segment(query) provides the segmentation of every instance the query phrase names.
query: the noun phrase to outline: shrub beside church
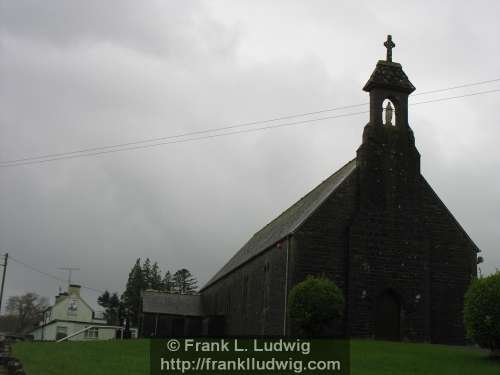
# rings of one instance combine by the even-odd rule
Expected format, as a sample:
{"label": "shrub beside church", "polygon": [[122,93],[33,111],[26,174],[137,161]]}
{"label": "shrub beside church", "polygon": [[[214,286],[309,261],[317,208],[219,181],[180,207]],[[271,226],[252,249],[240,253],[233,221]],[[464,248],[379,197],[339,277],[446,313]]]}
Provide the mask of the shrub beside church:
{"label": "shrub beside church", "polygon": [[494,355],[500,356],[500,270],[494,274],[487,277],[479,278],[472,283],[465,296],[464,319],[468,337],[482,347],[490,349]]}

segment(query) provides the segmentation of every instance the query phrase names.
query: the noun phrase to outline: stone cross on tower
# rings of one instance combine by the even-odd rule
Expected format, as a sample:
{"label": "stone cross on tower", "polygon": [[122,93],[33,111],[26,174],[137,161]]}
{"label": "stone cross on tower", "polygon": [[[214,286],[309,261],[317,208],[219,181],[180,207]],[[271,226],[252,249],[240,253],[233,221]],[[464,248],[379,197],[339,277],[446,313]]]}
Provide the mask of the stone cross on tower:
{"label": "stone cross on tower", "polygon": [[388,62],[392,62],[392,48],[396,47],[395,46],[395,45],[392,41],[392,36],[388,34],[387,39],[384,43],[384,45],[387,49],[387,54],[386,61]]}

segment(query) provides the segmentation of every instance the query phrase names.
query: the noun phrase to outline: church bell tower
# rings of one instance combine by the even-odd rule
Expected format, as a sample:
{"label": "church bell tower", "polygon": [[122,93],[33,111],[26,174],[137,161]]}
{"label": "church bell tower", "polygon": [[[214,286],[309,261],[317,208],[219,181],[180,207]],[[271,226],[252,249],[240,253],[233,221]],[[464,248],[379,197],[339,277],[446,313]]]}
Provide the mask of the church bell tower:
{"label": "church bell tower", "polygon": [[392,61],[392,50],[395,46],[389,34],[384,45],[387,49],[386,60],[380,60],[363,89],[370,94],[370,121],[364,128],[362,144],[357,152],[357,163],[360,173],[361,207],[387,209],[396,206],[406,205],[415,198],[415,189],[416,181],[420,175],[420,156],[416,148],[413,132],[408,123],[408,97],[415,89],[402,68],[401,64]]}
{"label": "church bell tower", "polygon": [[423,214],[422,177],[420,173],[420,155],[416,148],[413,132],[408,123],[408,97],[415,89],[399,63],[392,62],[392,50],[395,46],[390,35],[384,44],[387,49],[387,59],[379,61],[364,88],[370,94],[370,122],[364,127],[362,145],[358,148],[356,161],[358,185],[358,210],[350,227],[349,248],[349,301],[348,314],[350,335],[393,340],[408,339],[419,341],[429,340],[429,286],[428,245]]}

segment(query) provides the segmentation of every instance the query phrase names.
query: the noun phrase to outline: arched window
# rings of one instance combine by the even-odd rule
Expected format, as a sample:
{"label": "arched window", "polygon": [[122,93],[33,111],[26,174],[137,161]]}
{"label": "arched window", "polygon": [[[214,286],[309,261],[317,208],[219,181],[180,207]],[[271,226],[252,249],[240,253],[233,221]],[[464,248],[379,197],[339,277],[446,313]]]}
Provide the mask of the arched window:
{"label": "arched window", "polygon": [[386,125],[395,126],[396,122],[396,109],[394,103],[389,99],[385,99],[382,104],[383,118],[383,124]]}

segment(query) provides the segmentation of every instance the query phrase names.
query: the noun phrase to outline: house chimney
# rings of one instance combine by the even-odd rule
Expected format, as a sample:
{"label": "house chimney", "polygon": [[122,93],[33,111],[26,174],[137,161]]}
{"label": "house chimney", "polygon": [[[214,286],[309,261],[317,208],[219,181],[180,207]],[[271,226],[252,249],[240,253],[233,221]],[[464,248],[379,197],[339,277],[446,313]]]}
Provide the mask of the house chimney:
{"label": "house chimney", "polygon": [[73,294],[74,295],[80,296],[80,292],[81,286],[76,284],[70,284],[68,288],[68,294],[71,295]]}

